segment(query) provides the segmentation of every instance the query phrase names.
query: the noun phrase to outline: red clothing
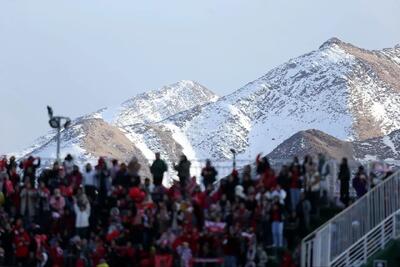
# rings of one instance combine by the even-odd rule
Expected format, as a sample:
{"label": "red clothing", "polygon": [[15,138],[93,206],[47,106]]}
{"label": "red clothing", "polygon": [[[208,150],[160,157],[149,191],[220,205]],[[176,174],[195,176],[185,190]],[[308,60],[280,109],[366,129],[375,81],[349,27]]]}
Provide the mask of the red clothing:
{"label": "red clothing", "polygon": [[293,171],[291,175],[290,188],[299,188],[300,186],[299,181],[300,183],[300,175],[298,171]]}
{"label": "red clothing", "polygon": [[265,189],[270,189],[274,188],[277,184],[277,180],[275,175],[272,169],[267,169],[263,175],[262,179],[262,183]]}
{"label": "red clothing", "polygon": [[275,222],[273,221],[278,222],[282,221],[282,209],[279,207],[278,209],[274,209],[274,207],[271,211],[271,221],[273,222]]}
{"label": "red clothing", "polygon": [[7,163],[7,159],[6,158],[2,158],[0,161],[0,172],[4,171],[6,167]]}
{"label": "red clothing", "polygon": [[295,267],[295,265],[291,256],[290,253],[288,253],[286,252],[283,257],[282,259],[282,263],[281,263],[280,267]]}
{"label": "red clothing", "polygon": [[106,250],[103,245],[97,245],[91,256],[92,256],[93,265],[96,266],[99,264],[100,260],[104,258],[106,254]]}
{"label": "red clothing", "polygon": [[67,186],[61,185],[60,187],[61,195],[65,196],[66,197],[72,197],[73,193],[73,187],[71,186]]}
{"label": "red clothing", "polygon": [[204,209],[208,208],[209,204],[208,206],[207,199],[208,197],[205,192],[196,192],[198,193],[194,193],[193,200],[195,202],[203,209]]}
{"label": "red clothing", "polygon": [[29,255],[29,248],[30,238],[29,234],[25,231],[21,232],[20,230],[15,230],[14,233],[15,234],[14,238],[14,242],[16,249],[16,254],[15,252],[16,257],[21,258],[28,257]]}
{"label": "red clothing", "polygon": [[63,250],[59,247],[52,247],[49,252],[50,256],[51,259],[53,264],[52,266],[55,267],[63,267],[64,261]]}
{"label": "red clothing", "polygon": [[10,175],[10,179],[12,182],[14,186],[15,187],[20,181],[21,180],[19,175],[15,172],[12,172]]}
{"label": "red clothing", "polygon": [[82,183],[83,177],[82,179],[82,174],[79,172],[73,172],[68,178],[68,184],[70,185],[75,189],[79,188],[79,187]]}

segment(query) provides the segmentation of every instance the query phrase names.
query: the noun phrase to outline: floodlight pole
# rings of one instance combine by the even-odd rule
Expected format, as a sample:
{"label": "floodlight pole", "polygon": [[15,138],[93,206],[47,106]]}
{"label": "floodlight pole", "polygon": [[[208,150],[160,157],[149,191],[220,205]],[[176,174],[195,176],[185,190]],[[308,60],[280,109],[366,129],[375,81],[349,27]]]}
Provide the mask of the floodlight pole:
{"label": "floodlight pole", "polygon": [[61,129],[61,124],[57,129],[57,145],[56,158],[57,162],[60,162],[60,145]]}
{"label": "floodlight pole", "polygon": [[[57,143],[56,154],[57,162],[60,162],[60,151],[61,133],[61,129],[63,126],[66,130],[68,128],[71,123],[71,119],[67,117],[59,116],[53,116],[53,111],[51,107],[49,106],[47,106],[48,114],[50,119],[49,122],[51,128],[57,129],[56,141]],[[63,125],[62,124],[63,119],[65,121]]]}

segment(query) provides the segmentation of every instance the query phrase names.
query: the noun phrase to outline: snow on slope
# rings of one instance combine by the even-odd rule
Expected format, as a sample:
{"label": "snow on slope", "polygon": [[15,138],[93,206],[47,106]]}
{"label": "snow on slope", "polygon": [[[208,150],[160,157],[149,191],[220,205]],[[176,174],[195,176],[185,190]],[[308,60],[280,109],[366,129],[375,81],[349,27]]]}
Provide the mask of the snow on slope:
{"label": "snow on slope", "polygon": [[[272,70],[262,77],[246,85],[230,95],[221,98],[216,102],[204,106],[200,112],[187,111],[167,119],[168,123],[179,125],[183,133],[189,137],[191,147],[199,158],[211,157],[217,159],[231,157],[230,147],[240,152],[239,158],[252,158],[259,152],[268,153],[284,140],[299,131],[314,128],[325,132],[343,140],[353,140],[370,138],[386,134],[400,128],[400,119],[397,114],[400,109],[400,85],[393,82],[392,76],[400,71],[399,66],[394,61],[400,54],[397,48],[383,52],[363,50],[334,38],[327,41],[317,50],[294,59]],[[380,75],[384,68],[389,75]]]}
{"label": "snow on slope", "polygon": [[162,89],[154,90],[140,94],[122,103],[122,105],[115,108],[106,108],[99,111],[96,115],[113,124],[122,127],[142,123],[150,123],[160,121],[179,112],[193,108],[198,105],[216,101],[219,97],[205,87],[193,81],[185,80],[181,81],[161,88]]}
{"label": "snow on slope", "polygon": [[186,153],[192,159],[226,159],[231,157],[231,147],[239,152],[239,159],[253,159],[258,152],[269,153],[278,145],[298,131],[315,128],[342,140],[364,140],[385,135],[400,128],[400,119],[397,114],[400,109],[400,84],[398,80],[400,76],[400,47],[390,48],[379,51],[370,51],[361,49],[334,38],[324,43],[319,49],[294,59],[273,69],[262,77],[246,85],[229,95],[219,98],[208,90],[195,82],[185,81],[137,96],[115,108],[104,109],[91,115],[94,118],[101,118],[120,129],[142,154],[147,158],[152,158],[155,151],[161,151],[164,157],[170,162],[176,161],[180,153]]}
{"label": "snow on slope", "polygon": [[[92,145],[92,140],[88,141],[88,136],[99,138],[98,145],[106,156],[114,156],[120,159],[139,154],[146,166],[149,159],[153,159],[155,151],[161,151],[165,156],[172,148],[172,154],[177,157],[169,157],[170,162],[177,161],[179,155],[183,153],[195,158],[193,150],[188,149],[188,143],[185,137],[176,130],[163,131],[163,129],[154,129],[155,133],[150,132],[151,124],[188,109],[194,108],[217,100],[219,97],[203,86],[195,82],[185,80],[165,87],[135,96],[118,107],[110,108],[105,108],[83,117],[74,120],[71,127],[62,133],[61,158],[67,153],[71,153],[81,161],[94,161],[99,154],[99,149]],[[34,154],[45,158],[54,159],[56,149],[55,136],[56,132],[52,131],[47,135],[39,139],[35,145],[23,151],[20,156]],[[108,147],[104,147],[104,138],[111,134],[114,138]],[[124,147],[131,151],[115,151],[112,146]],[[129,142],[123,139],[120,135],[125,136]],[[180,144],[184,144],[185,150]],[[140,134],[146,131],[145,135]],[[101,132],[101,136],[96,133]]]}
{"label": "snow on slope", "polygon": [[376,159],[391,161],[395,161],[400,164],[400,130],[395,130],[389,134],[382,137],[379,137],[366,140],[353,142],[354,149],[356,158],[361,160]]}
{"label": "snow on slope", "polygon": [[[315,128],[332,134],[339,138],[348,139],[355,139],[355,134],[353,130],[353,117],[348,105],[349,92],[347,87],[349,74],[356,63],[353,56],[342,49],[340,45],[333,40],[324,44],[320,49],[292,60],[272,70],[262,77],[246,85],[230,95],[220,98],[217,102],[206,105],[202,110],[193,116],[179,114],[168,119],[168,123],[173,123],[180,126],[183,133],[187,136],[198,157],[227,158],[231,156],[230,148],[236,149],[242,158],[251,158],[259,152],[269,152],[284,140],[297,131]],[[191,113],[190,109],[182,113]],[[182,118],[190,118],[182,122]]]}

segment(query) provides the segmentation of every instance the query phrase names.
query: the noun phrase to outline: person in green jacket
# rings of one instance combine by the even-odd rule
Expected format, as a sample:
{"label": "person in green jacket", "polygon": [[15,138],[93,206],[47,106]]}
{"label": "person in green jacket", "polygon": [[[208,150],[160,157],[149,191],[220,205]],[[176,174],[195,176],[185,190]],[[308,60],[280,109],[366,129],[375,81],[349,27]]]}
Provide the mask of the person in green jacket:
{"label": "person in green jacket", "polygon": [[158,186],[162,185],[163,178],[164,174],[168,169],[167,165],[164,160],[161,159],[160,154],[158,151],[155,155],[156,159],[155,159],[150,167],[150,170],[153,176],[153,182],[154,186]]}

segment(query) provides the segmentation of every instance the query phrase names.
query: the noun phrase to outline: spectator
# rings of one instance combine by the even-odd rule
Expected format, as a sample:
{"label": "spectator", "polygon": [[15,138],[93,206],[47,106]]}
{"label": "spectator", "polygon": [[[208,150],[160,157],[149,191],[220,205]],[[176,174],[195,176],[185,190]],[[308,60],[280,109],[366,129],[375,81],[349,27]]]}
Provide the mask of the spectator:
{"label": "spectator", "polygon": [[52,215],[53,219],[57,220],[63,215],[64,209],[66,205],[65,199],[61,194],[60,188],[59,190],[58,188],[54,190],[54,196],[53,194],[50,198],[50,206],[52,211]]}
{"label": "spectator", "polygon": [[279,201],[279,197],[276,197],[273,204],[272,203],[272,208],[270,214],[272,224],[272,228],[273,246],[276,247],[283,247],[283,223],[284,219],[283,208]]}
{"label": "spectator", "polygon": [[181,190],[184,190],[186,186],[187,182],[187,181],[190,177],[190,169],[191,163],[187,158],[185,155],[182,155],[178,164],[179,165],[175,165],[174,163],[174,169],[178,172],[178,176],[180,184]]}
{"label": "spectator", "polygon": [[154,186],[158,186],[162,185],[164,174],[168,169],[167,165],[164,160],[161,159],[160,154],[158,151],[156,154],[155,152],[155,158],[156,158],[153,162],[150,168],[150,170],[153,176],[153,180]]}
{"label": "spectator", "polygon": [[291,208],[293,212],[296,208],[296,207],[299,202],[300,198],[301,186],[302,186],[300,176],[300,170],[299,165],[292,165],[290,168],[290,174],[289,172],[290,182],[290,192]]}
{"label": "spectator", "polygon": [[[311,158],[306,158],[302,165],[297,158],[290,165],[281,169],[278,176],[266,157],[259,156],[256,161],[257,166],[255,175],[248,166],[240,172],[234,170],[213,187],[211,181],[216,178],[207,179],[207,186],[203,191],[190,174],[190,162],[183,156],[176,167],[180,180],[169,188],[162,186],[153,187],[148,177],[142,183],[139,176],[140,164],[135,158],[127,165],[122,162],[100,158],[94,170],[89,163],[81,171],[78,166],[72,164],[72,171],[65,171],[66,161],[61,168],[56,162],[50,170],[40,170],[37,190],[28,178],[21,188],[19,178],[8,174],[18,173],[16,163],[12,163],[9,171],[3,166],[3,187],[5,204],[0,197],[0,257],[3,250],[5,264],[12,265],[17,262],[20,266],[43,265],[63,267],[122,266],[155,266],[163,259],[173,266],[173,262],[189,266],[191,258],[211,257],[215,260],[224,259],[226,266],[266,266],[268,258],[264,248],[270,246],[296,248],[299,238],[309,233],[313,220],[310,216],[312,206],[318,208],[318,184],[320,164],[314,164]],[[291,255],[285,253],[282,259],[278,254],[278,260],[285,264],[294,264]],[[22,170],[33,162],[22,160]],[[19,219],[20,212],[26,215]],[[300,168],[304,169],[304,180]],[[6,161],[0,165],[7,166]],[[363,179],[361,171],[359,177]]]}
{"label": "spectator", "polygon": [[271,194],[271,198],[276,198],[279,202],[280,205],[284,205],[287,194],[285,190],[281,188],[281,187],[278,183],[275,188],[273,190]]}
{"label": "spectator", "polygon": [[29,156],[26,160],[20,162],[20,168],[23,169],[23,180],[25,181],[27,177],[30,181],[31,185],[34,185],[36,180],[36,171],[38,167],[39,169],[41,162],[40,157],[34,158],[33,156]]}
{"label": "spectator", "polygon": [[28,178],[25,182],[25,186],[21,191],[20,195],[21,201],[21,215],[30,223],[35,215],[35,214],[37,202],[37,190],[31,186],[31,182]]}
{"label": "spectator", "polygon": [[75,221],[76,234],[82,238],[87,238],[88,236],[89,224],[90,208],[90,204],[88,203],[78,203],[78,200],[74,198],[74,203],[73,205],[76,218]]}
{"label": "spectator", "polygon": [[231,226],[223,242],[223,248],[225,257],[224,258],[224,266],[229,267],[236,267],[237,265],[237,257],[239,254],[239,240],[237,236],[233,227]]}
{"label": "spectator", "polygon": [[350,199],[349,194],[350,171],[348,164],[347,158],[343,158],[339,168],[339,171],[338,178],[340,182],[340,199],[345,206],[347,207]]}
{"label": "spectator", "polygon": [[63,165],[66,175],[68,175],[72,173],[74,166],[75,165],[74,160],[71,154],[67,154],[67,155],[64,160]]}
{"label": "spectator", "polygon": [[262,157],[261,158],[261,154],[258,154],[256,160],[256,171],[257,175],[261,178],[268,169],[270,169],[270,164],[268,158],[266,156]]}
{"label": "spectator", "polygon": [[18,219],[16,223],[14,231],[13,230],[14,236],[14,241],[13,241],[15,249],[15,254],[17,266],[19,266],[23,267],[28,265],[29,255],[29,248],[31,241],[31,239],[28,233],[24,228],[20,219]]}
{"label": "spectator", "polygon": [[321,191],[320,180],[320,176],[318,172],[312,172],[314,173],[309,173],[306,184],[306,191],[309,196],[312,208],[312,213],[316,215],[318,218],[319,214],[320,198]]}
{"label": "spectator", "polygon": [[310,223],[311,222],[310,215],[312,207],[310,202],[306,197],[305,193],[301,193],[301,196],[300,201],[297,206],[296,210],[300,220],[300,224],[303,228],[300,228],[301,232],[303,235],[308,232],[311,228]]}
{"label": "spectator", "polygon": [[203,178],[203,182],[204,188],[208,188],[211,185],[216,181],[216,177],[218,173],[214,167],[212,165],[210,159],[206,160],[206,165],[202,170],[201,175]]}
{"label": "spectator", "polygon": [[367,191],[367,177],[363,166],[360,166],[355,176],[352,181],[353,188],[355,189],[356,193],[358,198],[362,197]]}
{"label": "spectator", "polygon": [[[108,169],[105,161],[104,158],[100,157],[96,166],[96,172],[95,176],[98,182],[97,182],[99,189],[98,196],[100,204],[104,204],[106,200],[110,186],[110,172]],[[131,165],[133,165],[132,163],[131,161]]]}
{"label": "spectator", "polygon": [[96,176],[96,174],[91,164],[89,163],[87,163],[85,167],[85,169],[82,175],[83,177],[83,183],[85,191],[89,198],[93,200],[95,199],[95,195],[97,187]]}
{"label": "spectator", "polygon": [[297,243],[299,226],[300,222],[298,217],[295,211],[292,211],[287,219],[285,226],[285,234],[287,242],[287,247],[291,250],[295,249],[294,248]]}
{"label": "spectator", "polygon": [[192,256],[192,252],[187,242],[183,242],[183,244],[182,245],[178,247],[177,251],[181,259],[181,263],[180,266],[183,267],[189,267],[191,266]]}
{"label": "spectator", "polygon": [[127,167],[127,171],[131,179],[131,184],[134,186],[138,186],[140,183],[140,171],[141,165],[138,160],[137,157],[134,156],[130,161]]}
{"label": "spectator", "polygon": [[128,173],[127,167],[125,163],[121,163],[120,167],[117,173],[116,174],[115,179],[114,179],[112,184],[115,186],[120,186],[124,188],[127,188],[131,186],[130,177],[130,176]]}

